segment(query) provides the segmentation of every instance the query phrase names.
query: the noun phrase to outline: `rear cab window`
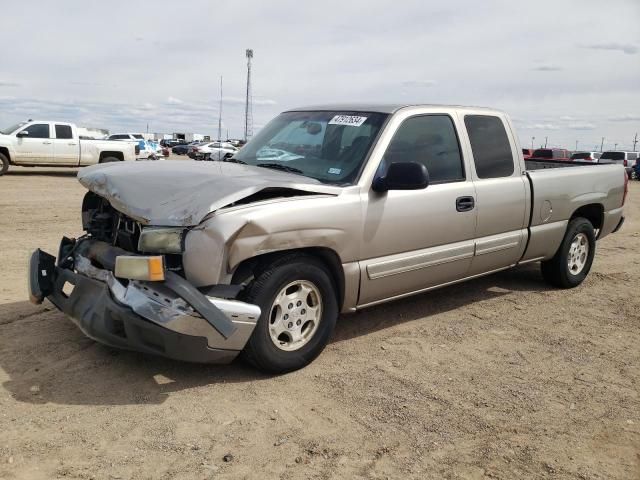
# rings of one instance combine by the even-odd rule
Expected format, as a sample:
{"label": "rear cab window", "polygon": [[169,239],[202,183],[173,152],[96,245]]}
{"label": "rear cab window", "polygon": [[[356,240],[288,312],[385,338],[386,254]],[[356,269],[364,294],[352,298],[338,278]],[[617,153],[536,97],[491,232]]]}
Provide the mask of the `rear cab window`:
{"label": "rear cab window", "polygon": [[71,139],[73,138],[71,126],[67,125],[61,125],[57,124],[56,123],[55,128],[56,139]]}
{"label": "rear cab window", "polygon": [[514,159],[509,140],[503,122],[499,117],[490,115],[465,115],[464,120],[471,145],[477,177],[481,179],[499,178],[512,176],[514,172]]}

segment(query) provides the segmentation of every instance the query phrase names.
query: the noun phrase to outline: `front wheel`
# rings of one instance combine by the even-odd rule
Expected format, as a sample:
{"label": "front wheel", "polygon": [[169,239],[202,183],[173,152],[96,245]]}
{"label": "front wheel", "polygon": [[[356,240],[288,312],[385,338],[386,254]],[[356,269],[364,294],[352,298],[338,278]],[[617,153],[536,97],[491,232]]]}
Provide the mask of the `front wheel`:
{"label": "front wheel", "polygon": [[595,254],[596,240],[594,228],[590,221],[579,216],[569,222],[565,236],[558,251],[552,259],[541,262],[541,269],[544,279],[552,285],[562,288],[572,288],[581,284],[589,273]]}
{"label": "front wheel", "polygon": [[1,176],[8,171],[9,165],[9,161],[7,157],[3,154],[0,153],[0,176]]}
{"label": "front wheel", "polygon": [[284,373],[304,367],[316,358],[326,346],[335,326],[338,315],[338,304],[333,279],[325,266],[315,258],[307,255],[290,255],[276,260],[258,275],[249,287],[244,300],[259,305],[262,313],[254,331],[243,352],[243,357],[260,370],[275,373]]}

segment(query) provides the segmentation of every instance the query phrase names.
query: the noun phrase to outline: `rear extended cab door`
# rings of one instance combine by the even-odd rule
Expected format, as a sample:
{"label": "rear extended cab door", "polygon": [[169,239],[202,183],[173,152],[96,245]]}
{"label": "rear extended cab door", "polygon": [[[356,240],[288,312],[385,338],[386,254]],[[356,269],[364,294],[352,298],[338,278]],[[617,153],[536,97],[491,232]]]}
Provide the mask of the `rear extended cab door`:
{"label": "rear extended cab door", "polygon": [[76,166],[79,164],[80,152],[80,145],[75,125],[67,123],[56,122],[52,124],[53,141],[53,162],[58,165],[71,166]]}
{"label": "rear extended cab door", "polygon": [[473,276],[513,266],[520,260],[526,247],[531,199],[530,187],[524,171],[524,161],[519,143],[513,133],[508,117],[501,112],[469,109],[458,111],[459,122],[465,126],[462,141],[466,157],[471,159],[470,174],[475,187],[477,219],[474,247],[474,256],[467,276]]}

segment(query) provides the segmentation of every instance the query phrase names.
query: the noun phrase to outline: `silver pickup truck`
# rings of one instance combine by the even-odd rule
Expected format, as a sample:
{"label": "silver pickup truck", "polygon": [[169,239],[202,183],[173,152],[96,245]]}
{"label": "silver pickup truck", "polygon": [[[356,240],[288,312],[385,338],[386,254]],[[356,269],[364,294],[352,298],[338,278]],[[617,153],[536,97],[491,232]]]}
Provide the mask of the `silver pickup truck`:
{"label": "silver pickup truck", "polygon": [[586,278],[595,255],[596,241],[621,228],[628,180],[622,166],[543,161],[525,162],[509,116],[492,109],[422,105],[340,105],[305,108],[284,112],[269,123],[235,156],[223,162],[110,163],[81,169],[78,179],[88,190],[82,205],[83,235],[76,239],[63,238],[57,257],[36,249],[31,258],[29,274],[31,300],[37,303],[46,298],[71,317],[87,336],[109,345],[189,361],[219,363],[229,362],[240,353],[259,369],[274,372],[292,371],[311,362],[326,346],[339,315],[530,262],[541,262],[543,279],[560,288],[576,287]]}

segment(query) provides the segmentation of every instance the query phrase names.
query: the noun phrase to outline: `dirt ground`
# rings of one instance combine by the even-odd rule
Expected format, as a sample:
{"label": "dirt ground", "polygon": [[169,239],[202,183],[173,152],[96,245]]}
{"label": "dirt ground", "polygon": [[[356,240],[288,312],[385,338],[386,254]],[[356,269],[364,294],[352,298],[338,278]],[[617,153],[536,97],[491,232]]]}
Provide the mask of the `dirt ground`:
{"label": "dirt ground", "polygon": [[219,367],[186,364],[107,348],[85,338],[69,320],[47,303],[36,307],[26,300],[26,262],[29,253],[38,246],[55,253],[61,235],[80,234],[80,203],[84,192],[70,171],[14,168],[0,180],[0,266],[0,479],[206,479],[210,478],[425,479],[640,479],[640,300],[637,294],[640,277],[639,224],[640,182],[631,184],[624,230],[600,242],[592,272],[582,287],[568,291],[553,290],[543,284],[536,264],[341,317],[330,345],[310,367],[284,376],[265,376],[240,363]]}

